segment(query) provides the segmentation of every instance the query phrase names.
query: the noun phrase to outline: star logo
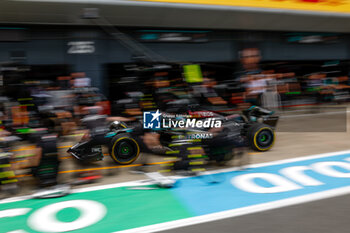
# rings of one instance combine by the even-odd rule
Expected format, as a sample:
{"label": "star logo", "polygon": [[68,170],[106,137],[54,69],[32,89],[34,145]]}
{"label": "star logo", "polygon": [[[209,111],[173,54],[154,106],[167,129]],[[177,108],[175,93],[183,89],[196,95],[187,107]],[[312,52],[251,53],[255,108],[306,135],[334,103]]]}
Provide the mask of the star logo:
{"label": "star logo", "polygon": [[151,121],[152,122],[157,119],[158,120],[159,120],[159,116],[161,116],[161,112],[160,114],[158,109],[155,113],[151,113],[151,114],[153,117]]}
{"label": "star logo", "polygon": [[157,111],[148,112],[144,112],[143,115],[143,125],[145,129],[159,129],[161,128],[160,117],[163,114],[161,114],[158,109]]}

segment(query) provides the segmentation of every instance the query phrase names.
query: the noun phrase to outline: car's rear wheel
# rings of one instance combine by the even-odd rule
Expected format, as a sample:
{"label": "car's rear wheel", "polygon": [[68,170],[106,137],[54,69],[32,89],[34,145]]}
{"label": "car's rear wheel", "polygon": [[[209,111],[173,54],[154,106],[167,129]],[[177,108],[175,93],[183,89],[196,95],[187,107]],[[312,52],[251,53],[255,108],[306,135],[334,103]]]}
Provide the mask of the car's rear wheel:
{"label": "car's rear wheel", "polygon": [[273,128],[265,124],[257,123],[255,124],[254,124],[248,129],[247,136],[249,144],[250,145],[252,149],[259,151],[266,151],[272,148],[273,145],[275,140],[275,136]]}

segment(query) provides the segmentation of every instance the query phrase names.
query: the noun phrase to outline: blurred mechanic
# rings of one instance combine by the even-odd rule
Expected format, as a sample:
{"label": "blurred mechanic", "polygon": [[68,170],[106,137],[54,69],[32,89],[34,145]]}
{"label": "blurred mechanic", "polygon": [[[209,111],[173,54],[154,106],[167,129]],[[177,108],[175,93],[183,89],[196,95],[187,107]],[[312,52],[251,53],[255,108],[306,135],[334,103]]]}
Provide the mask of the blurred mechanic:
{"label": "blurred mechanic", "polygon": [[72,73],[71,76],[72,76],[74,80],[73,81],[73,85],[75,88],[79,88],[90,87],[91,85],[91,79],[89,77],[88,78],[84,72],[79,72],[77,73]]}
{"label": "blurred mechanic", "polygon": [[32,172],[37,179],[39,187],[46,187],[56,185],[58,182],[59,162],[57,146],[58,138],[57,134],[54,131],[54,122],[50,118],[45,116],[41,119],[43,128],[39,129],[33,134],[31,139],[36,142],[37,147],[35,151],[35,155],[33,159],[33,163]]}
{"label": "blurred mechanic", "polygon": [[245,104],[242,104],[244,109],[250,105],[259,105],[259,96],[263,91],[265,85],[263,77],[259,75],[263,72],[262,71],[259,65],[261,58],[260,50],[257,48],[250,47],[252,48],[246,48],[239,52],[239,55],[242,67],[242,70],[236,73],[236,80],[240,82],[242,92],[245,100]]}

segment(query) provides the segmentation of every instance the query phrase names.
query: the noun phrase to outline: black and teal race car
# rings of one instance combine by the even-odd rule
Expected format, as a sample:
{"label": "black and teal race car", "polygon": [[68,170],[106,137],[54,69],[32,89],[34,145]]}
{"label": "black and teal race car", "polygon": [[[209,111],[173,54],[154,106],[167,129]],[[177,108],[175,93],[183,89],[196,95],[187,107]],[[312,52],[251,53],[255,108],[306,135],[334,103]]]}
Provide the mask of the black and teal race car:
{"label": "black and teal race car", "polygon": [[[155,131],[160,135],[159,139],[162,146],[168,150],[173,150],[170,145],[179,144],[181,145],[198,144],[204,147],[210,159],[218,161],[228,157],[223,155],[236,147],[244,147],[248,146],[257,151],[268,151],[273,147],[275,140],[275,127],[278,121],[278,116],[273,115],[273,111],[268,110],[257,106],[253,106],[239,114],[226,116],[220,115],[215,113],[214,117],[222,121],[222,125],[221,129],[213,134],[209,129],[187,128],[180,129],[168,128]],[[126,165],[134,162],[138,157],[140,152],[153,151],[142,140],[145,130],[141,121],[137,121],[132,123],[127,123],[118,121],[114,121],[107,127],[91,127],[90,134],[83,137],[81,141],[73,146],[67,151],[80,161],[94,161],[103,159],[102,148],[103,145],[108,146],[111,158],[117,163]],[[212,137],[205,137],[198,140],[192,135],[212,135]],[[219,153],[218,147],[226,149]],[[189,111],[190,114],[197,114],[198,112]]]}

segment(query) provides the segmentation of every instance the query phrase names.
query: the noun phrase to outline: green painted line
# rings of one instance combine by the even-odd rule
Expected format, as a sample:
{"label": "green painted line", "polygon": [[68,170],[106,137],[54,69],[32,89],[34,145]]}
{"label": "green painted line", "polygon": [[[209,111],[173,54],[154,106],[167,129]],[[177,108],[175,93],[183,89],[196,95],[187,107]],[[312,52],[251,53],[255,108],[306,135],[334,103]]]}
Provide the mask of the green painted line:
{"label": "green painted line", "polygon": [[192,161],[194,162],[190,162],[189,165],[202,165],[205,163],[202,161]]}
{"label": "green painted line", "polygon": [[176,151],[166,151],[166,154],[176,154],[180,152],[179,150],[174,150]]}
{"label": "green painted line", "polygon": [[22,134],[29,133],[33,130],[30,128],[24,128],[20,129],[16,129],[16,131],[19,133],[24,133]]}
{"label": "green painted line", "polygon": [[178,144],[173,143],[175,144],[169,144],[169,147],[181,146],[183,144],[178,143]]}
{"label": "green painted line", "polygon": [[201,139],[191,139],[190,142],[201,142]]}
{"label": "green painted line", "polygon": [[185,137],[182,135],[174,135],[170,137],[173,139],[180,139]]}
{"label": "green painted line", "polygon": [[16,155],[16,158],[25,158],[32,157],[35,155],[33,154],[27,154],[25,155]]}
{"label": "green painted line", "polygon": [[9,180],[5,180],[0,183],[3,184],[7,184],[19,182],[18,181],[17,179],[11,179]]}
{"label": "green painted line", "polygon": [[165,167],[174,166],[174,163],[170,163],[166,164],[161,164],[162,167]]}
{"label": "green painted line", "polygon": [[190,158],[203,158],[204,156],[200,154],[191,154],[186,157]]}
{"label": "green painted line", "polygon": [[3,178],[14,177],[15,175],[13,171],[6,171],[4,172],[0,172],[0,178]]}
{"label": "green painted line", "polygon": [[194,168],[196,169],[191,169],[191,171],[195,172],[199,172],[206,171],[206,169],[204,168]]}
{"label": "green painted line", "polygon": [[[124,230],[186,218],[195,216],[177,200],[170,190],[163,189],[141,190],[133,190],[126,187],[121,187],[78,193],[74,193],[64,197],[49,199],[32,199],[19,201],[10,203],[0,204],[0,210],[8,210],[18,208],[28,208],[31,210],[23,215],[11,217],[0,218],[0,224],[1,232],[9,232],[18,230],[22,230],[31,233],[43,233],[32,228],[28,222],[28,219],[40,210],[46,207],[56,203],[63,203],[74,200],[87,200],[97,202],[105,206],[107,211],[102,219],[92,224],[73,231],[75,233],[79,233],[114,232]],[[80,210],[71,207],[59,210],[55,215],[56,220],[64,223],[74,221],[80,217]]]}
{"label": "green painted line", "polygon": [[307,91],[320,91],[322,89],[320,88],[307,88]]}
{"label": "green painted line", "polygon": [[203,148],[201,147],[191,147],[187,148],[187,150],[198,150]]}
{"label": "green painted line", "polygon": [[286,92],[285,94],[289,95],[300,94],[302,93],[300,92]]}
{"label": "green painted line", "polygon": [[168,170],[158,170],[159,173],[165,173],[173,171],[170,169],[166,169]]}

